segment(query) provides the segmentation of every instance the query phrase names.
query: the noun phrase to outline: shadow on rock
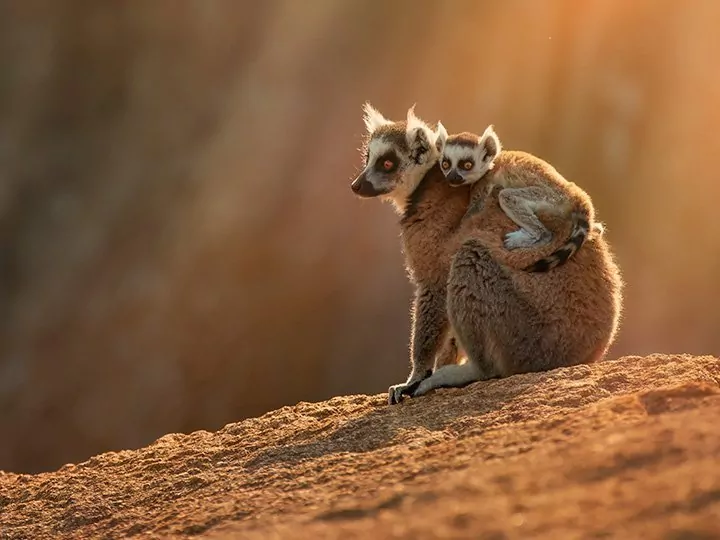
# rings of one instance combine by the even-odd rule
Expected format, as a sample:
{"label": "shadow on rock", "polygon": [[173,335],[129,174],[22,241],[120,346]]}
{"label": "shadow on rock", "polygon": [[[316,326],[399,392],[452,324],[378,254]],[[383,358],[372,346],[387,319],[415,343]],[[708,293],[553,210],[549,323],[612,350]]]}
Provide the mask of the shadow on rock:
{"label": "shadow on rock", "polygon": [[[511,405],[520,396],[547,377],[547,373],[537,373],[496,380],[475,383],[461,389],[443,389],[419,398],[408,398],[398,405],[390,406],[377,399],[377,407],[369,413],[349,420],[323,437],[317,438],[311,442],[270,448],[261,452],[246,463],[245,467],[250,470],[280,464],[291,465],[307,459],[315,459],[329,454],[369,452],[399,444],[412,444],[413,432],[424,431],[438,432],[440,438],[445,438],[442,432],[451,432],[445,436],[456,438],[462,435],[464,426],[473,426],[473,433],[477,435],[478,427],[484,424],[478,418]],[[524,420],[518,414],[519,409],[508,413],[516,421]]]}

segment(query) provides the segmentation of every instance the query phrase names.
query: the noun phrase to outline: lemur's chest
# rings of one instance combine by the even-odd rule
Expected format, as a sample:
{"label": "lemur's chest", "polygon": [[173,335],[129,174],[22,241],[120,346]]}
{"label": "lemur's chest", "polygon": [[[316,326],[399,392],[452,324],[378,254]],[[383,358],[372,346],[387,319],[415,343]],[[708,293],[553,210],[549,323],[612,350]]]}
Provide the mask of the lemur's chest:
{"label": "lemur's chest", "polygon": [[451,193],[451,197],[423,201],[424,205],[411,218],[406,220],[403,224],[401,237],[406,266],[412,281],[416,283],[434,283],[441,284],[446,281],[453,249],[455,236],[459,228],[461,220],[467,209],[469,200],[467,196],[462,196],[458,193]]}

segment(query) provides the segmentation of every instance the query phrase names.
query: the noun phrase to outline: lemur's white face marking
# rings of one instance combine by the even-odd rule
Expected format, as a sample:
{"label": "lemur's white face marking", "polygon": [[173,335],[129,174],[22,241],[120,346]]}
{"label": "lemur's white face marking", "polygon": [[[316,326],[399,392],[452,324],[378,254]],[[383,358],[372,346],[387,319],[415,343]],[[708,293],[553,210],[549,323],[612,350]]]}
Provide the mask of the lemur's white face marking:
{"label": "lemur's white face marking", "polygon": [[415,115],[413,106],[408,110],[406,120],[396,122],[388,120],[367,102],[364,107],[364,121],[369,136],[365,150],[365,168],[352,183],[352,190],[358,196],[367,198],[376,197],[392,202],[399,213],[403,214],[409,197],[425,174],[437,161],[439,154],[436,143],[437,135],[427,124]]}
{"label": "lemur's white face marking", "polygon": [[481,136],[467,132],[449,136],[441,123],[438,127],[437,147],[441,155],[440,159],[441,169],[450,185],[457,186],[475,183],[494,167],[495,161],[501,150],[501,143],[492,125],[488,126]]}

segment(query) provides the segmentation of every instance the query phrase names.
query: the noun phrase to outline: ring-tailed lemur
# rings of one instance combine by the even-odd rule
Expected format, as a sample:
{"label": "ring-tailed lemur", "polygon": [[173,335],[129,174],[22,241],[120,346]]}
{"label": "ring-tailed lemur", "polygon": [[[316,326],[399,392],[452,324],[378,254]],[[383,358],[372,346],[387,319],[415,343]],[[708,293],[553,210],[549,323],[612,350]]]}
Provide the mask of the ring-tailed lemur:
{"label": "ring-tailed lemur", "polygon": [[[412,107],[404,121],[390,121],[367,103],[364,109],[368,138],[365,150],[365,167],[352,183],[352,192],[361,197],[376,197],[391,201],[400,215],[401,236],[408,274],[415,287],[410,348],[412,369],[406,381],[389,388],[389,404],[399,403],[404,395],[419,396],[441,386],[462,386],[474,381],[595,361],[603,357],[617,331],[622,302],[620,274],[604,238],[600,236],[575,255],[575,265],[565,265],[556,272],[530,273],[501,263],[498,259],[506,255],[518,260],[523,254],[492,245],[508,227],[508,218],[498,204],[488,204],[474,217],[481,226],[468,228],[460,226],[470,201],[470,186],[451,187],[440,169],[437,132],[417,117]],[[437,365],[440,359],[455,354],[455,346],[466,354],[467,361],[461,364]]]}
{"label": "ring-tailed lemur", "polygon": [[451,186],[473,185],[470,209],[471,214],[476,201],[485,197],[494,185],[502,187],[498,195],[500,204],[505,213],[521,228],[506,234],[504,245],[508,249],[543,247],[552,240],[553,235],[538,217],[540,213],[572,221],[572,229],[566,242],[552,253],[528,266],[525,271],[544,272],[563,264],[583,245],[591,229],[601,235],[605,229],[600,223],[594,222],[594,207],[588,194],[575,184],[567,180],[548,163],[529,153],[517,151],[503,151],[501,143],[492,125],[488,126],[482,135],[466,132],[449,135],[441,122],[438,126],[438,143],[441,150],[441,168]]}

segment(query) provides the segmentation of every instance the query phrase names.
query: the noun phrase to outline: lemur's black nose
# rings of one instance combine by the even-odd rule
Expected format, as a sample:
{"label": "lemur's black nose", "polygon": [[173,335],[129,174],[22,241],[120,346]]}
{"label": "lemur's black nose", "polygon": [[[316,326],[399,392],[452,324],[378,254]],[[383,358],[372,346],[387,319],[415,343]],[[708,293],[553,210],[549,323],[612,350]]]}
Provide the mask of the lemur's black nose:
{"label": "lemur's black nose", "polygon": [[463,178],[457,171],[453,169],[446,177],[449,183],[453,185],[457,185],[462,183],[463,182]]}
{"label": "lemur's black nose", "polygon": [[362,183],[363,179],[361,177],[357,177],[351,184],[351,188],[354,193],[358,193],[361,189],[362,187]]}

